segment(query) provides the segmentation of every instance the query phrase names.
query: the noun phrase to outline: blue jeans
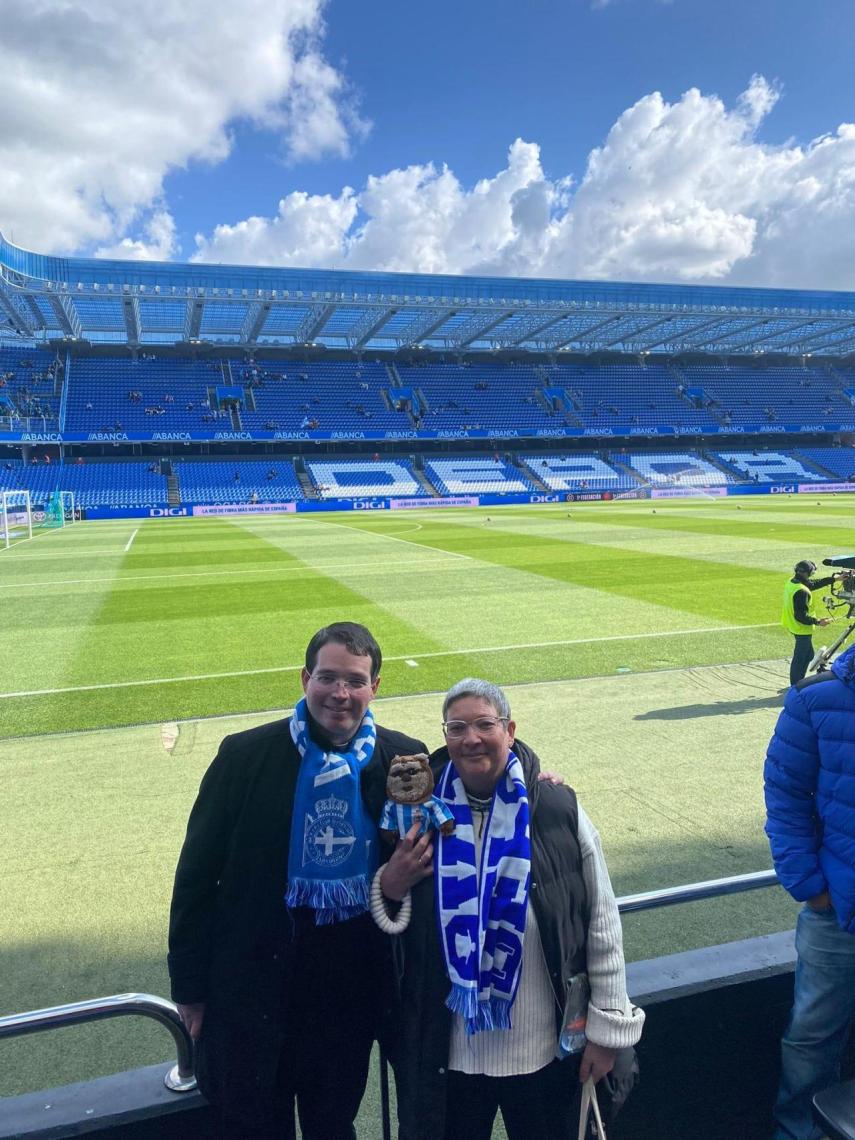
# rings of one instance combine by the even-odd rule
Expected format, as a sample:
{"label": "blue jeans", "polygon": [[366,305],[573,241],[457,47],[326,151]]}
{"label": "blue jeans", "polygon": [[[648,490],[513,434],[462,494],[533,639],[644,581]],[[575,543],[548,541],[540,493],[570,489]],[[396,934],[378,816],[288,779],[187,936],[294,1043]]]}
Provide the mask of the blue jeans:
{"label": "blue jeans", "polygon": [[799,914],[796,931],[797,960],[793,1009],[782,1042],[782,1072],[775,1112],[777,1127],[773,1140],[819,1140],[822,1134],[812,1121],[811,1102],[814,1094],[839,1080],[841,1057],[855,1013],[855,936],[842,930],[832,908],[817,911],[805,906]]}

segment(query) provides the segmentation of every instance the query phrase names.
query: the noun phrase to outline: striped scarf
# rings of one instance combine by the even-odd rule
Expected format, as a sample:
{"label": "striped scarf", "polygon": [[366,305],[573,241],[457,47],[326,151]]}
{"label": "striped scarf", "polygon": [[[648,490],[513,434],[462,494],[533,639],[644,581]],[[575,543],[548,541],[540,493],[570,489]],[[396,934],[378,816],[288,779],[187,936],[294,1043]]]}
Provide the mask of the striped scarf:
{"label": "striped scarf", "polygon": [[447,765],[440,778],[437,795],[451,810],[456,828],[451,836],[438,835],[435,883],[440,942],[452,988],[445,1004],[464,1018],[467,1034],[511,1027],[511,1011],[521,976],[523,942],[531,874],[529,807],[522,766],[516,755],[510,751],[505,772],[495,788],[482,846],[480,875],[476,863],[472,813],[465,787],[452,762]]}
{"label": "striped scarf", "polygon": [[376,827],[365,811],[361,794],[360,773],[373,755],[376,736],[373,715],[368,709],[348,750],[326,752],[310,737],[307,701],[303,697],[297,705],[290,723],[291,735],[301,757],[293,808],[288,865],[288,888],[285,898],[287,907],[309,907],[314,908],[316,925],[324,925],[349,919],[367,911],[369,907],[369,883],[377,864]]}

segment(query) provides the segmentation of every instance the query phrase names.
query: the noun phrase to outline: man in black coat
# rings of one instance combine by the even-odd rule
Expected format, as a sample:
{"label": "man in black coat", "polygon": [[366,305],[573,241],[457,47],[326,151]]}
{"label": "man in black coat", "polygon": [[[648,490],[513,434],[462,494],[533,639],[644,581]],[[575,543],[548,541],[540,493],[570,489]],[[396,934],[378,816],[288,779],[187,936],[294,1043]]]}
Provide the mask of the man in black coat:
{"label": "man in black coat", "polygon": [[[202,781],[177,867],[170,919],[168,960],[173,998],[197,1046],[197,1074],[201,1090],[222,1112],[225,1137],[259,1140],[293,1140],[295,1099],[304,1140],[352,1140],[353,1122],[365,1089],[371,1048],[391,1003],[389,945],[366,911],[341,921],[324,918],[309,906],[287,906],[292,817],[302,836],[305,818],[294,813],[302,761],[295,718],[288,718],[227,737]],[[367,723],[369,705],[378,688],[382,652],[367,628],[353,623],[337,623],[321,629],[310,641],[302,674],[304,727],[311,743],[326,757],[351,749]],[[385,796],[386,774],[392,755],[426,752],[425,744],[377,725],[373,748],[356,776],[368,831],[379,821]],[[335,841],[329,829],[314,842]]]}

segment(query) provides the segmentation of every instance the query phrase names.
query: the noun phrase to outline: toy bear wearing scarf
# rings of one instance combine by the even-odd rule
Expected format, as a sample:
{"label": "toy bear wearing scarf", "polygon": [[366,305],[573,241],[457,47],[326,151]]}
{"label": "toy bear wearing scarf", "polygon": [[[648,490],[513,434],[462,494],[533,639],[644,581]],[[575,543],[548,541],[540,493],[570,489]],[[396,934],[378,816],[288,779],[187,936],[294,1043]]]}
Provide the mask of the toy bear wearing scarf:
{"label": "toy bear wearing scarf", "polygon": [[449,836],[454,830],[454,820],[451,812],[445,804],[433,794],[434,782],[428,756],[423,753],[405,756],[394,756],[391,762],[387,780],[387,797],[379,826],[381,837],[388,842],[394,842],[396,838],[405,836],[414,824],[419,823],[419,837],[432,828]]}

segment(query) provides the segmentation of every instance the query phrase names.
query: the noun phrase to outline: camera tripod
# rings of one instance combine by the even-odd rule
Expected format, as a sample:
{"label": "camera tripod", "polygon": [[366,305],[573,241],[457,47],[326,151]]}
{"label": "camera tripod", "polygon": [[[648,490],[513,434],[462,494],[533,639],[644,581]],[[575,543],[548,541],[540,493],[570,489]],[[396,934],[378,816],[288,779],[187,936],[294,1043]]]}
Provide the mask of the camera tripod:
{"label": "camera tripod", "polygon": [[814,672],[819,673],[827,671],[830,666],[832,658],[839,649],[855,631],[855,621],[851,621],[830,646],[820,648],[814,656],[808,667],[808,673]]}

